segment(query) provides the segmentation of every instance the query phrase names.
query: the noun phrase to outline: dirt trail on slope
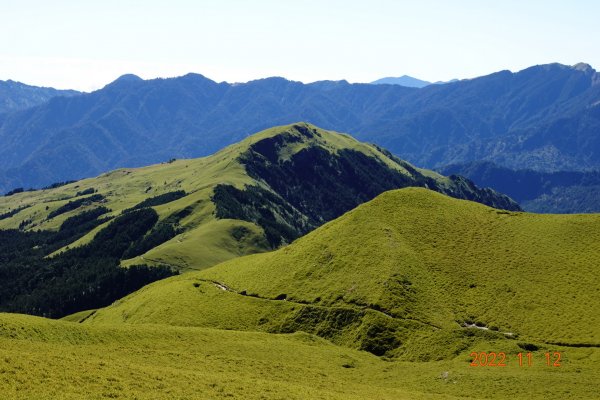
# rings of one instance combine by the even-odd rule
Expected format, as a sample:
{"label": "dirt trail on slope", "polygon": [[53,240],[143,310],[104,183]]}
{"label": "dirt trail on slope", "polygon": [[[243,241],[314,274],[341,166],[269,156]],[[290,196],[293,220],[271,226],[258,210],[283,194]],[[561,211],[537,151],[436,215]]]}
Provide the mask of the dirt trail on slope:
{"label": "dirt trail on slope", "polygon": [[[239,292],[221,282],[203,279],[198,279],[201,281],[210,283],[218,289],[239,295],[269,301],[285,301],[303,306],[309,306],[323,308],[330,308],[332,307],[297,301],[289,300],[286,295],[282,295],[277,298],[269,298],[260,296],[257,294],[248,294],[244,291]],[[432,327],[436,329],[442,329],[441,327],[431,323],[415,319],[398,317],[382,310],[371,307],[366,305],[362,306],[353,306],[347,303],[344,303],[347,307],[362,310],[370,310],[383,315],[389,318],[395,319],[415,322]]]}

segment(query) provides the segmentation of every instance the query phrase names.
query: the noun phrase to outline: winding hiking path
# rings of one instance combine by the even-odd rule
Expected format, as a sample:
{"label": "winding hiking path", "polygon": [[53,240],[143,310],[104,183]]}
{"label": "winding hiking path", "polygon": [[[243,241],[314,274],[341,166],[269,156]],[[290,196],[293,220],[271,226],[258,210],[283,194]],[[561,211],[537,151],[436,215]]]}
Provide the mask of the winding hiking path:
{"label": "winding hiking path", "polygon": [[[209,283],[220,290],[225,291],[242,296],[255,298],[266,301],[285,301],[302,306],[308,306],[328,309],[332,307],[291,300],[287,298],[287,296],[280,298],[270,298],[261,296],[257,294],[248,295],[245,291],[240,292],[230,287],[224,283],[212,280],[204,279],[197,279],[200,281]],[[415,322],[432,327],[438,330],[443,328],[432,323],[410,318],[404,318],[395,316],[388,312],[365,305],[361,306],[353,306],[347,303],[343,304],[348,308],[362,311],[366,310],[370,310],[383,315],[388,318]],[[541,341],[539,342],[548,345],[554,345],[568,347],[583,347],[600,348],[600,344],[586,343],[577,344],[573,343],[551,342]],[[461,327],[465,329],[473,328],[482,330],[491,331],[488,327],[472,324],[462,323]],[[502,334],[507,337],[514,337],[514,332],[497,332],[498,334]]]}
{"label": "winding hiking path", "polygon": [[[218,289],[242,296],[255,298],[267,301],[285,301],[302,306],[308,306],[328,309],[332,307],[326,306],[291,300],[288,299],[287,296],[280,298],[268,298],[255,294],[249,295],[244,291],[240,292],[221,282],[205,279],[197,279],[200,281],[209,283]],[[388,318],[406,321],[410,321],[415,322],[432,327],[439,330],[441,327],[431,323],[415,319],[398,317],[384,311],[366,305],[358,306],[353,306],[347,303],[343,303],[347,308],[361,311],[370,310],[383,315]]]}

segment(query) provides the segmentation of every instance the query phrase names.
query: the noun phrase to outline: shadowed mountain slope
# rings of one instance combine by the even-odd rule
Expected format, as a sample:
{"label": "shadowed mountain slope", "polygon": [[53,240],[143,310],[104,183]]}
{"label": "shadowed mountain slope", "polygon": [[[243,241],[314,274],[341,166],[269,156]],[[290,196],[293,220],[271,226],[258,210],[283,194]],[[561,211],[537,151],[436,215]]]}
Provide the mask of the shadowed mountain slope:
{"label": "shadowed mountain slope", "polygon": [[67,98],[56,98],[44,105],[0,117],[0,192],[17,187],[40,187],[56,182],[92,176],[119,167],[135,167],[177,158],[197,157],[211,154],[260,130],[301,120],[329,129],[350,132],[361,140],[376,143],[414,164],[429,168],[477,160],[490,160],[507,167],[543,170],[570,169],[578,170],[600,166],[600,94],[599,75],[589,66],[583,64],[572,67],[556,64],[530,67],[517,73],[503,71],[479,78],[417,89],[393,85],[350,84],[345,81],[327,81],[304,84],[279,78],[268,78],[241,84],[216,83],[200,75],[192,74],[177,78],[145,81],[138,79],[120,79],[93,93]]}
{"label": "shadowed mountain slope", "polygon": [[471,179],[479,185],[492,188],[508,195],[517,201],[527,211],[543,213],[600,213],[600,171],[566,171],[544,172],[529,170],[514,170],[502,167],[490,162],[474,162],[472,163],[451,165],[439,170],[443,174],[457,174]]}

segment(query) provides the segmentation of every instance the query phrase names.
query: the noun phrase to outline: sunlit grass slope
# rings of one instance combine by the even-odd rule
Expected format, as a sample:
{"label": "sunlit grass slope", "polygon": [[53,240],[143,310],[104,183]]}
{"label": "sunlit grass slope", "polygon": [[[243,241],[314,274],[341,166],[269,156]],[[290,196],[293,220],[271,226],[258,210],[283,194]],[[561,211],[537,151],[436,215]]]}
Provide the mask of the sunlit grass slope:
{"label": "sunlit grass slope", "polygon": [[[410,188],[385,193],[278,251],[235,259],[206,270],[157,282],[94,314],[85,323],[151,323],[279,332],[308,331],[344,345],[404,359],[432,359],[451,358],[480,340],[498,339],[508,343],[533,343],[544,348],[558,344],[600,346],[600,215],[540,215],[500,211],[472,202],[453,199],[425,189]],[[462,327],[466,324],[476,324],[489,330]]]}
{"label": "sunlit grass slope", "polygon": [[[598,349],[569,349],[564,353],[562,367],[550,368],[539,362],[528,368],[518,367],[513,352],[506,368],[469,368],[469,358],[465,353],[451,360],[431,362],[411,362],[385,361],[368,353],[333,345],[322,339],[303,333],[280,335],[264,333],[150,325],[92,326],[20,315],[0,314],[0,392],[4,399],[238,399],[404,399],[595,398],[598,390],[593,383],[600,379],[597,367],[600,357]],[[488,341],[472,350],[517,351],[497,341]]]}
{"label": "sunlit grass slope", "polygon": [[[239,155],[239,145],[230,147],[211,157],[189,160],[176,160],[172,162],[138,169],[121,169],[97,177],[76,182],[56,189],[21,193],[7,197],[0,197],[0,210],[18,207],[27,207],[13,217],[0,221],[0,229],[16,228],[24,221],[31,221],[26,229],[57,229],[68,218],[94,206],[82,207],[54,218],[47,218],[50,212],[72,200],[78,192],[91,189],[104,196],[105,200],[102,205],[111,209],[110,215],[116,215],[148,198],[177,190],[183,190],[189,195],[168,204],[153,207],[162,219],[177,211],[190,207],[194,211],[180,223],[185,232],[192,232],[199,227],[214,221],[214,205],[210,199],[213,187],[217,184],[224,182],[239,187],[252,182],[236,159]],[[198,268],[208,263],[203,257],[211,254],[197,251],[186,257],[184,267],[188,266],[190,257],[196,259]],[[225,240],[229,237],[228,228],[224,229],[217,227],[209,233],[215,240],[219,237]],[[69,247],[88,243],[105,224],[95,229]],[[187,235],[179,235],[163,245],[170,247],[186,242]],[[161,259],[160,251],[158,255],[151,254],[148,260],[136,260],[134,261],[150,264],[152,259]],[[231,257],[227,253],[224,258],[216,258],[219,262]],[[241,253],[246,254],[256,250],[251,248]]]}

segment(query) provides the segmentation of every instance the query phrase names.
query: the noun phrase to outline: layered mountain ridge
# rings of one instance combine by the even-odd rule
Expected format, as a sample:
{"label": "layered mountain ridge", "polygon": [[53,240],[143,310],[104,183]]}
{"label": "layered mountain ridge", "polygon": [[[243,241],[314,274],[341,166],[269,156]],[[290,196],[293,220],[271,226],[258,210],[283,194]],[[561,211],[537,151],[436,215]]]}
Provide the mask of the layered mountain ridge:
{"label": "layered mountain ridge", "polygon": [[430,85],[421,89],[390,85],[353,84],[329,81],[304,84],[279,78],[268,78],[241,84],[216,83],[198,74],[189,74],[179,78],[144,81],[137,79],[119,80],[93,93],[68,98],[58,97],[40,106],[0,116],[0,138],[4,145],[0,152],[0,192],[17,187],[41,187],[56,182],[93,176],[117,167],[135,167],[177,158],[208,155],[261,129],[303,120],[328,129],[350,132],[356,137],[383,146],[396,155],[416,165],[430,168],[478,160],[492,161],[502,166],[540,170],[581,170],[599,168],[600,88],[598,74],[592,67],[583,64],[572,67],[556,64],[532,67],[516,73],[503,71],[479,78],[440,85]]}
{"label": "layered mountain ridge", "polygon": [[544,213],[600,213],[600,171],[566,171],[544,172],[529,170],[515,170],[499,166],[490,162],[474,162],[463,164],[451,165],[439,170],[443,175],[456,174],[467,177],[480,186],[489,187],[507,194],[518,202],[526,211]]}
{"label": "layered mountain ridge", "polygon": [[10,80],[5,81],[0,81],[0,114],[14,112],[40,105],[47,102],[51,99],[58,96],[74,96],[82,93],[72,90],[59,90],[52,88],[33,86]]}

